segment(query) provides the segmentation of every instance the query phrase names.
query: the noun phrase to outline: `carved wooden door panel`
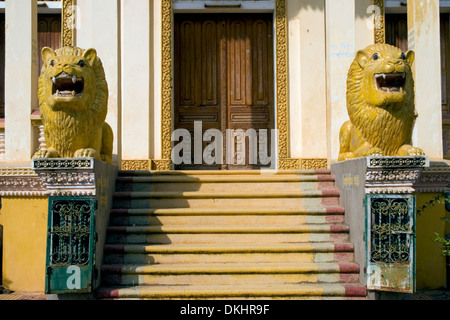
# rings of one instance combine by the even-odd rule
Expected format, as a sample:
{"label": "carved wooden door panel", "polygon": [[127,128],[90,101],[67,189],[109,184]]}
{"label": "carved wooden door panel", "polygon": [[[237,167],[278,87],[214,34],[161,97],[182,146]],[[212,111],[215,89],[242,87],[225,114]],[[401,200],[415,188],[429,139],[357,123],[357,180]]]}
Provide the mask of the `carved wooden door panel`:
{"label": "carved wooden door panel", "polygon": [[41,51],[43,47],[50,47],[55,50],[61,47],[61,15],[50,14],[46,15],[40,14],[38,18],[38,63],[38,74],[40,74],[43,63],[41,55]]}
{"label": "carved wooden door panel", "polygon": [[[249,137],[253,131],[258,135],[261,129],[265,129],[269,143],[271,132],[274,128],[273,77],[273,47],[272,14],[194,15],[175,15],[175,129],[186,129],[191,133],[192,143],[191,164],[182,163],[176,169],[242,169],[261,168],[261,163],[256,155],[258,151],[252,154],[250,143],[260,145]],[[222,133],[221,161],[217,161],[215,165],[207,165],[199,156],[214,139],[203,141],[203,133],[210,129],[216,129]],[[240,137],[246,140],[245,145],[237,141]],[[200,140],[199,122],[201,123],[202,135]],[[227,141],[227,134],[234,139]],[[270,142],[267,147],[270,155]],[[195,121],[197,126],[195,131]]]}

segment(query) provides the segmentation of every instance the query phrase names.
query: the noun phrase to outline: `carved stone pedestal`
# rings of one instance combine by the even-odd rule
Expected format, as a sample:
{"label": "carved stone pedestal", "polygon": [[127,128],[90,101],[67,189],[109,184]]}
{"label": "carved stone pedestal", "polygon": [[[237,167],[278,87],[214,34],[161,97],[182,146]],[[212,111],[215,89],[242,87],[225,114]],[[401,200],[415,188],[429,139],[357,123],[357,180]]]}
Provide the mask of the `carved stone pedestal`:
{"label": "carved stone pedestal", "polygon": [[[80,297],[85,299],[87,296],[78,296],[81,293],[90,295],[100,283],[100,271],[103,259],[103,251],[106,235],[106,229],[109,223],[109,216],[118,168],[96,159],[86,158],[74,159],[34,159],[31,166],[45,186],[49,201],[48,217],[49,221],[47,249],[46,278],[46,293],[52,295],[49,297],[59,299]],[[81,277],[80,286],[73,285],[70,270],[78,271]]]}
{"label": "carved stone pedestal", "polygon": [[[345,207],[346,213],[346,222],[350,227],[350,239],[355,247],[355,261],[360,264],[361,283],[367,284],[369,290],[384,290],[396,292],[411,292],[415,290],[415,247],[416,227],[415,223],[416,209],[416,198],[425,193],[434,193],[447,191],[450,180],[450,163],[443,161],[430,161],[428,157],[422,156],[410,157],[376,157],[360,158],[333,164],[331,168],[333,173],[336,177],[336,186],[341,192],[341,205]],[[388,273],[395,269],[396,275]],[[409,278],[411,282],[407,283],[405,278]],[[372,277],[379,277],[375,281]]]}

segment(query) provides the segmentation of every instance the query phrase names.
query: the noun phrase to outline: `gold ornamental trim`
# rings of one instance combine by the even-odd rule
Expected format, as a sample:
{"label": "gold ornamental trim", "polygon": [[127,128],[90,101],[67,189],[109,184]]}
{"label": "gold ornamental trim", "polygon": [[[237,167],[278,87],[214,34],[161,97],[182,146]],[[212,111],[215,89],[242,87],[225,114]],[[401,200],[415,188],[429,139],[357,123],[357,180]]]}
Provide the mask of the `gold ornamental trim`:
{"label": "gold ornamental trim", "polygon": [[328,160],[320,158],[303,159],[283,158],[278,160],[278,170],[323,170],[328,169]]}
{"label": "gold ornamental trim", "polygon": [[[278,157],[285,159],[289,158],[288,119],[288,38],[287,23],[286,0],[276,0],[275,9],[275,19],[276,33],[275,37],[276,55],[276,100],[278,139]],[[173,67],[173,7],[172,0],[162,0],[162,45],[162,129],[161,133],[162,145],[162,159],[171,159],[172,146],[171,139],[171,134],[173,126],[173,85],[172,81]],[[169,166],[169,160],[161,160],[155,167],[163,167],[171,171],[171,163]]]}
{"label": "gold ornamental trim", "polygon": [[386,37],[385,32],[385,1],[383,0],[374,0],[374,5],[379,7],[380,9],[380,14],[375,16],[375,17],[374,40],[375,44],[384,44],[385,42]]}
{"label": "gold ornamental trim", "polygon": [[[328,169],[328,160],[320,158],[302,159],[291,159],[286,158],[278,160],[278,170],[319,170]],[[121,170],[130,171],[168,171],[172,170],[172,164],[171,160],[156,160],[151,159],[147,160],[123,160],[122,163]]]}
{"label": "gold ornamental trim", "polygon": [[172,19],[173,21],[173,11],[172,0],[162,0],[162,41],[161,45],[162,59],[162,111],[162,127],[161,131],[162,147],[162,159],[171,159],[172,146],[171,139],[171,134],[173,127],[173,106],[172,108],[173,101],[172,97],[173,93],[173,85],[172,81],[173,67],[173,56],[172,52],[173,48],[172,42],[173,26]]}
{"label": "gold ornamental trim", "polygon": [[121,170],[128,171],[168,171],[172,170],[172,160],[159,160],[149,159],[147,160],[123,160],[121,164]]}
{"label": "gold ornamental trim", "polygon": [[75,27],[74,0],[62,0],[62,9],[61,40],[62,46],[73,46],[75,41],[74,42],[75,35],[74,37]]}
{"label": "gold ornamental trim", "polygon": [[276,99],[278,139],[278,156],[281,160],[289,157],[288,121],[289,117],[288,110],[288,48],[287,44],[288,40],[286,6],[286,0],[276,0],[275,16],[276,32],[275,38],[276,44]]}
{"label": "gold ornamental trim", "polygon": [[145,171],[150,170],[150,160],[122,160],[121,166],[121,170],[128,171]]}

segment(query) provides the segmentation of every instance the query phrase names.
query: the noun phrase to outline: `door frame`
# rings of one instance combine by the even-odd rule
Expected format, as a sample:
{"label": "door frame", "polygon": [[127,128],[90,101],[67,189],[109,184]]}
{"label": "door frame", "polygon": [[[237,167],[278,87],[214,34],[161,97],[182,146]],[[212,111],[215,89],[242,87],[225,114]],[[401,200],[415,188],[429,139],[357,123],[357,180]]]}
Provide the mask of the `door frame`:
{"label": "door frame", "polygon": [[[264,12],[236,13],[196,13],[174,12],[174,46],[175,50],[174,63],[174,130],[189,130],[193,138],[198,132],[193,121],[207,121],[201,124],[203,131],[209,129],[218,130],[222,133],[221,160],[215,158],[214,164],[192,162],[175,165],[175,170],[249,170],[274,168],[276,151],[270,147],[276,144],[272,136],[275,125],[274,80],[273,14]],[[192,74],[203,74],[204,61],[199,64],[198,58],[204,58],[205,52],[197,41],[203,41],[196,32],[203,32],[204,23],[212,24],[217,28],[214,32],[214,51],[208,53],[216,57],[209,61],[215,75],[209,74],[218,81],[213,84],[215,94],[208,99],[202,93],[205,89],[203,80]],[[241,54],[234,58],[233,39],[233,23],[244,24],[245,33],[249,38],[242,45],[249,46],[245,59]],[[267,140],[267,151],[259,150],[264,154],[268,151],[261,164],[258,151],[255,159],[254,149],[246,143],[252,142],[261,143],[260,139]],[[253,25],[260,22],[264,23],[266,35],[263,47],[259,47]],[[237,151],[240,155],[244,151],[245,163],[240,163],[238,154],[234,151],[236,147],[228,144],[235,139],[241,139],[244,134],[245,150]],[[182,35],[185,23],[196,30],[187,43]],[[183,54],[187,49],[190,59],[196,58],[188,63],[190,72],[183,72],[184,59],[188,57]],[[266,130],[267,139],[260,136],[254,141],[254,137],[261,129]],[[245,86],[233,83],[238,80],[233,75],[236,71]],[[195,152],[202,152],[209,142],[204,141],[202,149],[198,149],[193,142]],[[238,71],[233,68],[235,59],[240,61],[241,67]],[[263,57],[256,57],[257,47],[263,51]],[[258,80],[257,69],[260,75],[264,73],[264,80]],[[242,116],[241,120],[233,120],[233,116]],[[242,92],[237,97],[232,93],[236,91]],[[255,92],[260,86],[265,88],[261,91]],[[260,64],[264,66],[262,70],[256,67]],[[244,118],[251,114],[252,120]],[[186,87],[191,82],[197,85]],[[265,118],[257,118],[263,114]],[[185,119],[188,114],[190,120]],[[233,134],[230,130],[235,130]]]}
{"label": "door frame", "polygon": [[[275,167],[280,170],[293,169],[299,169],[299,165],[300,159],[290,159],[289,146],[288,73],[288,48],[287,43],[288,39],[287,24],[286,0],[272,0],[273,6],[273,10],[268,10],[266,3],[260,12],[273,12],[274,56],[274,105],[275,127],[278,133],[276,144],[277,153],[275,156],[276,162]],[[174,31],[173,25],[175,9],[174,11],[174,0],[161,0],[162,6],[162,33],[161,46],[162,55],[161,126],[161,136],[162,160],[153,160],[154,166],[156,170],[173,170],[173,165],[171,160],[173,143],[172,145],[171,137],[174,127],[174,115],[175,115],[174,104]],[[212,10],[205,9],[197,12],[207,13],[218,12],[218,9]],[[246,12],[242,9],[233,9],[227,8],[227,12],[234,10],[241,12]],[[175,10],[178,13],[191,11],[187,10]],[[258,12],[254,10],[250,12]]]}

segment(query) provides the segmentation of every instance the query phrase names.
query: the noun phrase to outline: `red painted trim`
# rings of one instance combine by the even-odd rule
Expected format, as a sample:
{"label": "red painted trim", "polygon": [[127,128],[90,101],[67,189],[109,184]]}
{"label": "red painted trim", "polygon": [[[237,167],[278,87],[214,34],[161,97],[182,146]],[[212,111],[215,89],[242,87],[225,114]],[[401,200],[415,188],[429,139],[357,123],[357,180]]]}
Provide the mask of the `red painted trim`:
{"label": "red painted trim", "polygon": [[335,243],[334,245],[336,253],[337,252],[353,252],[354,248],[353,244],[349,243]]}
{"label": "red painted trim", "polygon": [[335,181],[335,176],[333,175],[328,174],[328,175],[319,174],[317,177],[318,180],[321,181],[326,181],[330,182]]}
{"label": "red painted trim", "polygon": [[319,170],[315,170],[313,171],[317,174],[329,175],[331,174],[331,170],[329,169],[317,169]]}
{"label": "red painted trim", "polygon": [[326,190],[321,190],[323,195],[326,196],[334,196],[339,197],[340,195],[340,191],[335,189],[324,189]]}
{"label": "red painted trim", "polygon": [[363,297],[367,296],[367,288],[361,285],[344,285],[345,291],[345,296],[348,297]]}
{"label": "red painted trim", "polygon": [[341,207],[333,206],[328,207],[324,208],[326,209],[327,213],[332,214],[344,214],[345,212],[345,208]]}
{"label": "red painted trim", "polygon": [[115,298],[119,298],[119,289],[102,289],[98,291],[96,295],[98,299]]}
{"label": "red painted trim", "polygon": [[341,273],[359,273],[360,269],[359,265],[354,263],[339,263],[339,268]]}
{"label": "red painted trim", "polygon": [[336,232],[334,233],[341,232],[347,232],[349,231],[349,227],[346,225],[331,225],[330,228],[330,232]]}

